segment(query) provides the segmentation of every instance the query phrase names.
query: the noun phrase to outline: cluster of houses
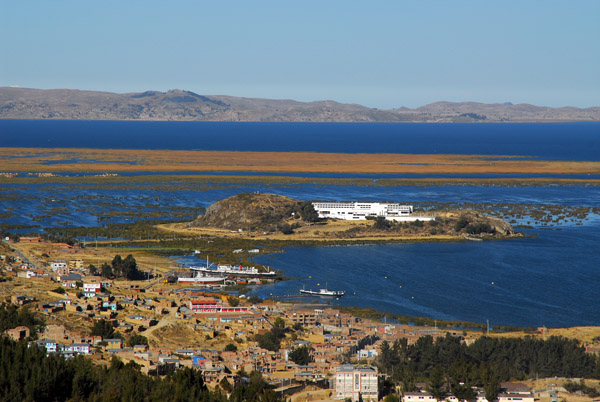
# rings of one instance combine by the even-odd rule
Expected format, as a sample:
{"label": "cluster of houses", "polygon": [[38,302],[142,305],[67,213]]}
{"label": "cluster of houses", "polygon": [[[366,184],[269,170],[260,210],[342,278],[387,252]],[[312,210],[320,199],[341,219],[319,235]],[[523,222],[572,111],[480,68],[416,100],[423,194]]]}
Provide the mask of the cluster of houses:
{"label": "cluster of houses", "polygon": [[[254,305],[230,306],[227,296],[190,288],[170,292],[146,290],[136,284],[104,282],[103,278],[82,276],[83,286],[78,290],[65,286],[68,294],[58,300],[38,302],[39,311],[49,314],[71,314],[92,320],[103,318],[111,323],[123,335],[134,331],[141,334],[166,317],[194,331],[198,338],[222,339],[222,345],[233,343],[239,350],[209,349],[192,349],[184,344],[175,349],[137,345],[126,347],[121,339],[105,339],[72,333],[60,326],[48,325],[38,344],[49,353],[59,353],[69,357],[79,354],[94,356],[113,354],[126,361],[131,360],[141,365],[143,371],[151,375],[160,375],[182,367],[191,367],[201,370],[208,386],[215,386],[225,379],[234,387],[240,380],[234,373],[243,370],[247,372],[260,371],[267,380],[275,384],[292,381],[299,384],[316,384],[337,389],[332,394],[337,395],[338,380],[330,376],[337,373],[345,356],[355,356],[360,360],[372,361],[377,355],[378,344],[365,344],[363,339],[370,338],[392,340],[403,337],[414,343],[421,335],[443,336],[440,331],[396,325],[385,325],[358,318],[330,307],[317,308],[278,303],[261,303]],[[254,338],[271,330],[274,320],[279,317],[284,318],[288,326],[298,328],[293,339],[289,337],[278,352],[260,348]],[[363,375],[379,377],[375,369],[365,365],[359,367],[361,383],[358,389],[363,399],[368,399],[379,392],[377,381],[366,380]],[[289,359],[289,353],[302,345],[311,349],[312,363],[298,365]],[[10,301],[19,305],[37,301],[32,296],[14,294]],[[25,339],[29,337],[24,328],[13,330],[15,339]],[[349,386],[350,377],[344,377],[344,387],[355,389],[355,385]],[[343,372],[347,374],[350,366],[344,366]]]}
{"label": "cluster of houses", "polygon": [[[75,259],[71,261],[53,261],[44,277],[58,282],[67,292],[63,295],[48,292],[48,301],[39,301],[31,295],[23,294],[11,295],[11,303],[21,305],[37,302],[38,310],[50,316],[57,314],[89,320],[106,319],[124,337],[133,332],[143,335],[163,319],[183,327],[198,339],[212,340],[212,348],[195,348],[183,342],[176,347],[136,345],[127,346],[121,338],[106,339],[70,331],[62,325],[48,324],[36,343],[48,353],[59,353],[68,358],[81,354],[93,359],[115,354],[124,361],[135,361],[148,375],[162,375],[182,367],[189,367],[201,370],[207,385],[215,387],[225,380],[235,387],[240,381],[238,371],[252,372],[257,369],[271,384],[314,384],[331,389],[331,398],[341,400],[379,400],[381,390],[382,376],[372,364],[377,357],[381,342],[405,339],[410,345],[427,334],[435,338],[445,336],[445,332],[432,328],[387,324],[358,318],[331,307],[302,306],[282,303],[230,303],[227,296],[192,288],[153,290],[151,286],[142,287],[138,282],[115,282],[94,276],[85,276],[82,264]],[[287,325],[295,328],[293,335],[286,337],[279,352],[262,349],[255,340],[256,335],[268,333],[276,318],[283,318]],[[506,387],[497,402],[533,402],[529,390]],[[309,348],[313,360],[307,364],[296,364],[290,358],[290,351],[304,346]],[[423,390],[404,394],[402,402],[440,402]],[[30,339],[31,334],[28,327],[21,326],[6,331],[5,335],[20,341]],[[361,364],[342,364],[351,360]],[[480,394],[477,402],[486,402]],[[467,337],[465,343],[475,340]],[[453,397],[449,395],[446,399],[451,402]]]}

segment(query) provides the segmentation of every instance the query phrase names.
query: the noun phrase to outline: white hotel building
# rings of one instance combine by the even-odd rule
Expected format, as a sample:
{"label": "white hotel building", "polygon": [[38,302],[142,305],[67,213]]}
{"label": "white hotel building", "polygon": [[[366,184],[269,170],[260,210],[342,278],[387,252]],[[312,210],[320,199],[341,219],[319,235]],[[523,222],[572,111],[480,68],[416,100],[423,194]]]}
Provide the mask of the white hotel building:
{"label": "white hotel building", "polygon": [[353,401],[357,401],[362,397],[363,400],[368,400],[377,401],[379,396],[378,387],[378,378],[377,369],[373,366],[345,364],[338,367],[335,372],[334,381],[335,394],[333,398],[340,401],[350,397]]}
{"label": "white hotel building", "polygon": [[368,217],[373,217],[384,216],[387,220],[404,221],[428,221],[434,219],[431,217],[417,216],[413,215],[413,205],[401,205],[397,203],[377,203],[355,202],[312,202],[313,206],[320,218],[328,218],[348,220],[364,220]]}

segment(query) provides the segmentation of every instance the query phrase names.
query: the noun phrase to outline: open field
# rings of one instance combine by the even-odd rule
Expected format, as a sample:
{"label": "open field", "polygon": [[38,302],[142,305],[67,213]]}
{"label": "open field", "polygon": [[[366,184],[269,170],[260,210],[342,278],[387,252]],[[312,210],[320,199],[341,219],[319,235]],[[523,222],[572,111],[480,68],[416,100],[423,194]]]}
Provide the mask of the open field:
{"label": "open field", "polygon": [[306,173],[312,172],[341,173],[397,173],[440,174],[503,174],[514,173],[547,174],[600,174],[600,161],[544,161],[504,155],[458,155],[436,154],[427,155],[407,154],[358,154],[295,152],[254,152],[208,151],[144,150],[115,149],[111,150],[55,148],[0,148],[0,172],[131,172],[215,172],[220,171],[243,172],[283,172]]}
{"label": "open field", "polygon": [[[600,339],[600,326],[582,326],[584,327],[561,328],[548,328],[544,330],[544,332],[536,335],[537,337],[544,338],[551,336],[560,336],[575,339],[585,343],[595,343],[594,338]],[[497,337],[521,337],[532,334],[524,332],[514,331],[513,332],[501,333],[490,333],[490,336]]]}
{"label": "open field", "polygon": [[105,247],[105,244],[101,247],[95,248],[93,244],[88,243],[88,247],[84,248],[67,249],[56,244],[52,243],[13,243],[12,246],[31,258],[32,262],[40,266],[51,261],[63,259],[67,261],[71,259],[83,259],[85,268],[91,264],[99,267],[104,263],[110,264],[115,255],[120,254],[124,259],[128,254],[132,254],[141,270],[149,272],[167,272],[176,268],[170,259],[142,251],[128,249]]}

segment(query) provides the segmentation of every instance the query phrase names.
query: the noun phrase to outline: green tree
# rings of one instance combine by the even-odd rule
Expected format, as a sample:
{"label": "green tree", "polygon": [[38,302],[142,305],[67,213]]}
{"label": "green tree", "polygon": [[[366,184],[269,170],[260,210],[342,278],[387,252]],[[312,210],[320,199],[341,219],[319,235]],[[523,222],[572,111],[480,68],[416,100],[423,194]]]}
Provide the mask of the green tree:
{"label": "green tree", "polygon": [[304,201],[300,203],[300,214],[302,218],[305,222],[311,222],[311,223],[319,221],[319,217],[317,212],[314,208],[312,202],[308,201]]}
{"label": "green tree", "polygon": [[432,396],[438,400],[443,400],[446,394],[444,377],[445,373],[442,367],[437,364],[430,372],[429,378],[427,386],[427,390]]}
{"label": "green tree", "polygon": [[148,339],[144,336],[134,332],[127,338],[126,342],[127,346],[132,347],[138,345],[148,345]]}
{"label": "green tree", "polygon": [[233,389],[227,378],[224,377],[219,383],[220,386],[225,392],[230,393],[231,393]]}
{"label": "green tree", "polygon": [[388,372],[393,368],[395,358],[393,349],[390,346],[388,342],[384,340],[381,345],[379,353],[377,359],[377,361],[382,370]]}
{"label": "green tree", "polygon": [[413,392],[417,390],[416,383],[416,377],[414,372],[408,367],[402,367],[398,372],[401,379],[402,389],[404,393],[409,392]]}
{"label": "green tree", "polygon": [[294,349],[288,354],[289,359],[295,363],[299,365],[306,365],[314,360],[310,353],[310,349],[306,346],[302,346]]}
{"label": "green tree", "polygon": [[113,271],[115,274],[120,276],[121,271],[121,267],[123,263],[123,260],[121,256],[116,254],[111,263],[111,264]]}
{"label": "green tree", "polygon": [[264,334],[256,334],[255,339],[261,348],[266,349],[272,351],[277,351],[281,348],[281,343],[280,338],[277,337],[270,331]]}
{"label": "green tree", "polygon": [[490,379],[484,386],[484,388],[485,396],[488,401],[492,401],[496,400],[497,397],[501,390],[500,383],[497,379]]}
{"label": "green tree", "polygon": [[96,321],[93,326],[91,331],[91,335],[96,336],[101,336],[106,339],[114,338],[116,335],[114,328],[110,322],[103,319],[99,319],[101,320]]}
{"label": "green tree", "polygon": [[390,224],[388,220],[386,220],[386,218],[382,216],[377,216],[374,222],[374,223],[373,227],[378,230],[386,230],[390,228]]}
{"label": "green tree", "polygon": [[53,293],[65,294],[66,292],[67,291],[63,288],[59,286],[60,287],[58,287],[51,291],[55,292]]}
{"label": "green tree", "polygon": [[101,265],[101,276],[107,278],[114,278],[115,274],[114,275],[113,269],[109,264],[105,263]]}
{"label": "green tree", "polygon": [[18,307],[12,304],[0,303],[0,334],[7,330],[20,326],[26,326],[30,329],[31,337],[35,338],[38,331],[42,329],[45,324],[43,320],[40,319],[28,309],[23,307]]}
{"label": "green tree", "polygon": [[109,272],[107,268],[107,275],[104,274],[105,269],[103,265],[102,269],[102,275],[109,277],[108,275],[111,274],[116,277],[123,278],[130,280],[138,280],[143,279],[143,274],[138,270],[137,263],[134,257],[130,254],[124,260],[120,255],[116,255],[113,259],[111,263],[112,271]]}
{"label": "green tree", "polygon": [[464,216],[460,216],[456,223],[455,224],[454,228],[457,232],[466,227],[469,223],[468,219]]}
{"label": "green tree", "polygon": [[294,230],[289,224],[285,223],[281,223],[278,225],[278,229],[284,234],[293,234],[294,232]]}
{"label": "green tree", "polygon": [[89,275],[94,276],[96,276],[98,274],[98,270],[96,266],[92,264],[91,263],[88,267],[88,269]]}
{"label": "green tree", "polygon": [[238,350],[237,346],[232,343],[230,343],[225,346],[224,351],[232,352],[236,352]]}
{"label": "green tree", "polygon": [[270,331],[264,334],[257,334],[254,339],[258,342],[260,347],[268,350],[275,351],[279,350],[281,346],[281,341],[285,336],[287,329],[285,325],[285,321],[280,317],[276,318]]}

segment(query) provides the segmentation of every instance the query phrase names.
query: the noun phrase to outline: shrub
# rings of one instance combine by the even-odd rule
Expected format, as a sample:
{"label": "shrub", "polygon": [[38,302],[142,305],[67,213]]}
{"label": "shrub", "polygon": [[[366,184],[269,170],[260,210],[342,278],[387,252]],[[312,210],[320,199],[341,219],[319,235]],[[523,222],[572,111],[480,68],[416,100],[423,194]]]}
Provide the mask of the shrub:
{"label": "shrub", "polygon": [[382,216],[378,216],[375,220],[373,227],[378,230],[386,230],[390,228],[390,223]]}
{"label": "shrub", "polygon": [[237,346],[231,343],[230,343],[225,346],[224,351],[235,352],[238,350]]}
{"label": "shrub", "polygon": [[290,234],[294,233],[294,231],[292,227],[288,224],[282,223],[284,224],[280,224],[278,228],[283,234]]}
{"label": "shrub", "polygon": [[260,303],[261,300],[259,296],[255,295],[251,295],[247,300],[251,303],[254,304]]}
{"label": "shrub", "polygon": [[462,216],[456,221],[454,228],[457,232],[461,230],[466,227],[469,223],[469,222],[466,217]]}
{"label": "shrub", "polygon": [[471,224],[467,225],[465,231],[470,234],[492,233],[494,233],[495,229],[487,223],[478,223],[476,224]]}

